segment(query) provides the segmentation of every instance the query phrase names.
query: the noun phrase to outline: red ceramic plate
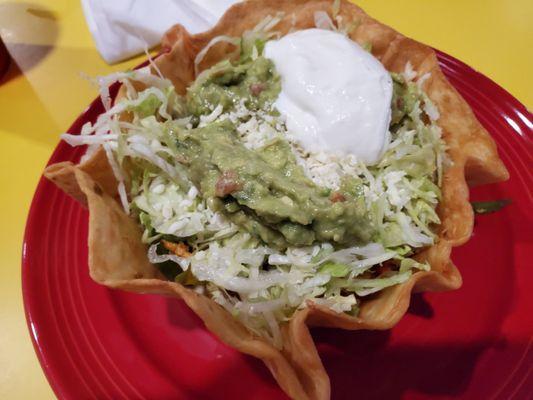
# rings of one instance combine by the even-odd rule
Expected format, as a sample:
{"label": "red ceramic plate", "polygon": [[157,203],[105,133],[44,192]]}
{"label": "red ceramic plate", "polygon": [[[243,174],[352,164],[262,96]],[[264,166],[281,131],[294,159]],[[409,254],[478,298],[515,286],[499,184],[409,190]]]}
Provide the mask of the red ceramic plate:
{"label": "red ceramic plate", "polygon": [[[408,313],[393,330],[385,332],[353,332],[325,329],[313,330],[320,354],[330,376],[335,399],[429,399],[530,399],[533,392],[533,348],[533,271],[531,262],[533,230],[532,154],[533,144],[531,116],[524,106],[493,82],[452,57],[439,53],[440,64],[448,78],[470,104],[480,121],[492,134],[498,143],[500,153],[511,174],[509,182],[473,189],[473,200],[512,199],[514,203],[498,213],[478,216],[473,237],[467,245],[454,250],[453,259],[463,274],[464,286],[455,292],[415,295]],[[87,257],[87,212],[43,178],[38,185],[27,222],[22,261],[23,293],[28,324],[38,357],[53,389],[60,399],[218,399],[223,398],[278,399],[286,398],[261,362],[227,347],[206,330],[201,322],[181,301],[153,295],[137,295],[108,289],[93,282],[88,276]],[[69,160],[77,162],[83,150],[60,142],[49,163]],[[85,121],[93,121],[102,110],[100,102],[96,100],[68,131],[77,134]]]}

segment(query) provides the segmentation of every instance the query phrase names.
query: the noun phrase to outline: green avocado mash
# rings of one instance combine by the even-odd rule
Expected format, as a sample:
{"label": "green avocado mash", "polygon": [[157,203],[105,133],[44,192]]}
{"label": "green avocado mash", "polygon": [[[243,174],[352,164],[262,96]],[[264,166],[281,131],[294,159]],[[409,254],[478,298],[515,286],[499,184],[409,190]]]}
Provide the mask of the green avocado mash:
{"label": "green avocado mash", "polygon": [[[297,164],[288,144],[280,139],[256,150],[247,149],[240,141],[232,123],[225,121],[201,128],[180,132],[178,136],[179,148],[189,163],[189,176],[192,181],[209,200],[211,207],[226,214],[234,223],[259,236],[268,244],[280,248],[290,245],[310,245],[316,240],[343,243],[366,242],[371,238],[373,231],[371,220],[366,211],[365,203],[356,182],[345,183],[340,190],[343,201],[331,201],[329,190],[317,186],[304,176],[303,170]],[[217,186],[229,171],[232,175],[230,184],[235,189],[228,193],[217,193]]]}
{"label": "green avocado mash", "polygon": [[[260,238],[266,243],[276,248],[309,245],[316,241],[329,241],[341,244],[367,243],[375,232],[371,216],[366,208],[358,178],[346,178],[338,192],[332,194],[329,189],[319,187],[306,177],[303,170],[298,164],[287,142],[279,138],[255,150],[248,149],[241,142],[235,126],[229,119],[188,130],[176,128],[178,150],[185,160],[190,180],[198,187],[212,209],[224,213],[231,221]],[[259,56],[256,60],[234,65],[227,61],[215,66],[207,77],[199,80],[189,89],[186,100],[190,114],[197,116],[209,114],[220,104],[226,112],[244,100],[247,109],[260,109],[270,112],[272,103],[280,92],[280,83],[272,62]]]}
{"label": "green avocado mash", "polygon": [[276,99],[281,89],[280,77],[275,73],[275,67],[271,61],[263,57],[259,57],[255,60],[233,64],[229,61],[225,60],[210,69],[204,77],[200,76],[189,89],[187,95],[187,104],[189,113],[195,116],[211,113],[216,106],[222,105],[225,112],[243,100],[246,107],[250,110],[267,109]]}

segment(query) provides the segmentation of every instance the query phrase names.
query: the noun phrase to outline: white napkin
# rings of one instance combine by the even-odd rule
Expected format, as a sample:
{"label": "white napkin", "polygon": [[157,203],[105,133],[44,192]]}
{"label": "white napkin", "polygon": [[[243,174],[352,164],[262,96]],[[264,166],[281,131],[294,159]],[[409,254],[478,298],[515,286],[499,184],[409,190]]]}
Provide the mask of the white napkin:
{"label": "white napkin", "polygon": [[203,32],[213,26],[227,9],[239,0],[81,0],[86,20],[99,52],[107,63],[114,63],[143,52],[145,46],[149,48],[159,43],[164,32],[176,23],[180,23],[191,33]]}

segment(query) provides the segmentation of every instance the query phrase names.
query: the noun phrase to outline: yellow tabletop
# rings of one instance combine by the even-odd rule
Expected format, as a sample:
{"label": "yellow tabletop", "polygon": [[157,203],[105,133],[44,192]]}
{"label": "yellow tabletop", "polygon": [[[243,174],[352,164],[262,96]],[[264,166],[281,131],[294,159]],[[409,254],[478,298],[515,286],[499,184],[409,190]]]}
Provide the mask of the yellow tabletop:
{"label": "yellow tabletop", "polygon": [[[0,33],[13,58],[9,74],[0,84],[0,209],[3,213],[0,232],[0,399],[50,399],[54,397],[35,356],[27,330],[21,296],[20,265],[22,237],[29,205],[41,172],[58,141],[58,135],[69,127],[71,123],[96,95],[95,90],[81,77],[82,73],[92,76],[132,67],[140,62],[141,57],[113,66],[107,65],[98,55],[86,25],[79,0],[34,0],[30,3],[0,0]],[[533,41],[533,2],[528,0],[435,0],[431,1],[419,0],[387,1],[383,0],[362,0],[357,3],[371,15],[401,32],[457,57],[497,82],[530,108],[533,104],[532,79],[528,76],[533,70],[533,55],[531,49]]]}

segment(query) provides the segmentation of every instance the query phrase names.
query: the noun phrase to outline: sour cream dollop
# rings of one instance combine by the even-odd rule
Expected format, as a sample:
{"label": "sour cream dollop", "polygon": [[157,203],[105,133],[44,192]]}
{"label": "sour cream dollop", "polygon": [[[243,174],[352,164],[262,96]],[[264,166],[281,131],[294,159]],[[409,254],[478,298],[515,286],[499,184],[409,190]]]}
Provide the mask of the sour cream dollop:
{"label": "sour cream dollop", "polygon": [[340,155],[352,154],[365,163],[372,164],[379,160],[389,141],[388,129],[391,115],[392,81],[390,75],[379,61],[353,41],[340,33],[319,29],[309,29],[288,34],[280,39],[267,42],[264,53],[265,57],[272,60],[281,78],[281,92],[274,105],[285,119],[289,133],[306,150],[312,152],[327,151]]}

